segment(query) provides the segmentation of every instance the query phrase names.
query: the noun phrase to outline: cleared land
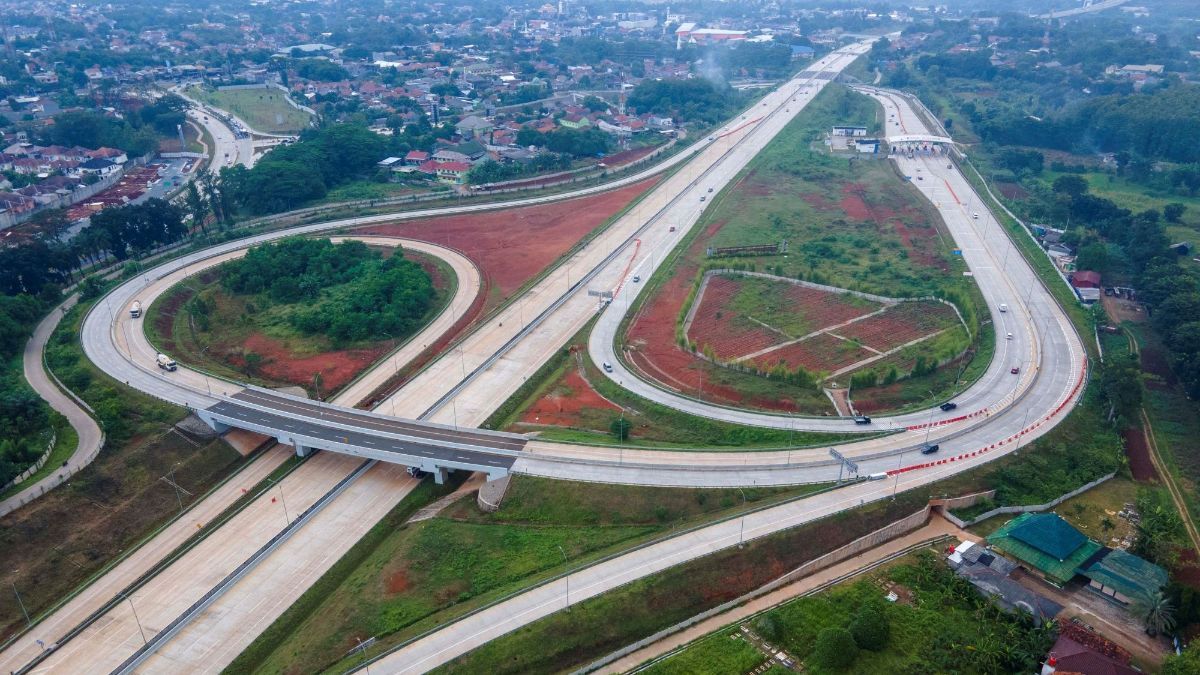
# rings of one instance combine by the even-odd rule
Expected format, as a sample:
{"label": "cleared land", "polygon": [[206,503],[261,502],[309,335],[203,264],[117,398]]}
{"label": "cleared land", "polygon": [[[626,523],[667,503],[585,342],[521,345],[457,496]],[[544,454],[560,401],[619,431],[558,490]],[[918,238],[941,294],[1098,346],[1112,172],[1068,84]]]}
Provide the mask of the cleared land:
{"label": "cleared land", "polygon": [[[220,266],[180,284],[162,296],[148,311],[146,326],[151,337],[162,350],[181,362],[240,380],[250,380],[268,387],[302,386],[312,395],[325,397],[338,390],[376,362],[396,345],[394,340],[371,340],[339,347],[324,335],[304,335],[286,322],[286,315],[296,304],[268,306],[256,296],[233,293],[222,287]],[[404,251],[405,257],[420,264],[433,282],[435,298],[426,318],[437,316],[453,294],[455,282],[453,271],[437,258],[413,251]],[[195,298],[200,298],[208,314],[202,320],[190,309]],[[382,256],[389,257],[395,249],[380,246]],[[337,287],[329,287],[322,292],[335,292]]]}
{"label": "cleared land", "polygon": [[[846,440],[841,434],[801,433],[736,425],[694,416],[644,400],[612,382],[587,355],[586,343],[590,325],[573,337],[570,343],[496,413],[483,426],[525,433],[536,433],[541,439],[600,445],[612,444],[625,446],[690,448],[717,447],[749,449],[811,446]],[[614,424],[622,419],[628,423],[628,437],[622,442],[614,432]]]}
{"label": "cleared land", "polygon": [[588,235],[658,182],[656,177],[620,189],[582,198],[533,206],[370,226],[356,230],[361,233],[403,237],[439,244],[463,253],[480,267],[488,291],[485,312],[501,304],[558,258],[577,245]]}
{"label": "cleared land", "polygon": [[[650,282],[654,290],[629,321],[624,338],[625,358],[647,377],[678,391],[723,404],[814,414],[835,414],[831,402],[805,379],[718,367],[710,364],[782,344],[766,358],[752,359],[745,370],[803,370],[828,374],[874,359],[833,378],[842,387],[855,375],[853,401],[860,410],[899,409],[950,396],[961,374],[964,382],[983,371],[990,356],[990,329],[980,330],[986,310],[936,213],[887,161],[832,157],[819,141],[832,124],[876,125],[876,103],[838,87],[823,93],[757,157],[736,184],[717,196],[693,234]],[[712,298],[697,297],[704,271],[716,269],[757,272],[894,298],[942,297],[959,307],[970,333],[945,321],[945,313],[934,309],[926,321],[919,309],[898,307],[844,335],[838,330],[793,342],[817,329],[865,315],[878,308],[858,299],[820,297],[817,291],[779,282],[774,289],[765,280],[742,283],[740,289],[711,276]],[[708,256],[708,248],[779,245],[787,241],[787,252],[739,257]],[[693,302],[702,302],[688,334],[681,328]],[[882,358],[880,354],[935,332],[937,336]]]}
{"label": "cleared land", "polygon": [[263,88],[228,90],[213,90],[201,87],[192,87],[186,92],[189,96],[205,102],[215,107],[232,113],[247,123],[253,130],[271,133],[292,133],[308,128],[313,116],[292,106],[283,92],[274,88]]}
{"label": "cleared land", "polygon": [[922,341],[956,327],[958,321],[952,307],[935,301],[878,302],[848,294],[797,285],[782,277],[753,277],[731,274],[712,275],[702,284],[695,316],[684,333],[692,349],[719,363],[747,363],[765,373],[800,370],[823,376],[849,374],[910,343]]}

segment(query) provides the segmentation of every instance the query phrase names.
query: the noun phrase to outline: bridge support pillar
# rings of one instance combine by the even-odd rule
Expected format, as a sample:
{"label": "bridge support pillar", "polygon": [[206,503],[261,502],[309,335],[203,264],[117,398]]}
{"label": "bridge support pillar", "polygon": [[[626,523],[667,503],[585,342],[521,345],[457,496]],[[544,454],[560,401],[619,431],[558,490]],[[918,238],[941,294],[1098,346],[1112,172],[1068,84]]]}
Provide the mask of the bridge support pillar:
{"label": "bridge support pillar", "polygon": [[211,414],[209,414],[204,410],[198,410],[196,413],[197,417],[211,428],[218,434],[223,434],[231,428],[230,425],[215,419]]}
{"label": "bridge support pillar", "polygon": [[445,483],[449,473],[449,469],[442,467],[435,467],[432,473],[436,484],[440,485]]}
{"label": "bridge support pillar", "polygon": [[295,452],[298,457],[305,457],[309,455],[312,450],[312,448],[296,443],[294,446]]}

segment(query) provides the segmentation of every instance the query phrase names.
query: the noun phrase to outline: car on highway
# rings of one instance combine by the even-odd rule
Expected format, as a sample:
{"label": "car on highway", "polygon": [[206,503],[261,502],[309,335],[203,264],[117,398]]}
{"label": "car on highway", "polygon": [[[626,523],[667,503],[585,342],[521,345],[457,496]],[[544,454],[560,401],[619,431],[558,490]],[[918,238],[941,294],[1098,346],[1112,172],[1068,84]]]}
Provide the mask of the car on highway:
{"label": "car on highway", "polygon": [[999,306],[999,311],[1002,313],[1006,313],[1008,310],[1008,305],[1002,302]]}
{"label": "car on highway", "polygon": [[923,176],[919,176],[921,175],[917,176],[917,179],[923,181]]}
{"label": "car on highway", "polygon": [[1019,366],[1015,366],[1010,369],[1010,373],[1015,375],[1020,373],[1020,368]]}
{"label": "car on highway", "polygon": [[612,373],[613,371],[613,366],[608,362],[604,362],[603,361],[602,366],[606,373],[607,372]]}
{"label": "car on highway", "polygon": [[714,188],[710,187],[707,190],[708,193],[712,193],[714,190]]}
{"label": "car on highway", "polygon": [[716,140],[716,136],[711,136],[707,139],[710,141],[714,141]]}
{"label": "car on highway", "polygon": [[417,467],[407,467],[407,474],[411,477],[417,479],[423,478],[429,474]]}
{"label": "car on highway", "polygon": [[706,200],[706,196],[701,195],[703,196],[700,197],[700,201],[703,202]]}
{"label": "car on highway", "polygon": [[641,281],[641,277],[639,275],[635,275],[632,279],[633,283],[638,283]]}
{"label": "car on highway", "polygon": [[864,425],[871,424],[872,422],[871,418],[867,416],[863,415],[853,417],[854,423],[860,425]]}
{"label": "car on highway", "polygon": [[952,402],[946,402],[940,405],[940,409],[943,411],[948,411],[956,409],[958,407],[956,403]]}
{"label": "car on highway", "polygon": [[979,215],[977,212],[972,214],[973,219],[979,220]]}
{"label": "car on highway", "polygon": [[672,233],[676,231],[676,226],[670,226],[668,231]]}
{"label": "car on highway", "polygon": [[921,453],[927,455],[936,453],[941,447],[937,444],[931,444],[927,443],[922,446]]}
{"label": "car on highway", "polygon": [[1009,332],[1007,333],[1006,334],[1006,340],[1012,340],[1013,338],[1013,333]]}

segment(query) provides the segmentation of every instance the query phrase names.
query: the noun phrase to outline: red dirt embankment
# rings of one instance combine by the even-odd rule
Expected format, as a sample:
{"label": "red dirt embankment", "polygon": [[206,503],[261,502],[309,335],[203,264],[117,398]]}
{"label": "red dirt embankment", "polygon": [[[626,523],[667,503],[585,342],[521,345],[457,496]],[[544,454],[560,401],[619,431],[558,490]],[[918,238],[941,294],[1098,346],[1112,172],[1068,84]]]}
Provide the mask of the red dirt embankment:
{"label": "red dirt embankment", "polygon": [[487,304],[486,309],[498,304],[571,248],[582,238],[655,184],[658,179],[652,178],[620,189],[576,199],[534,206],[375,225],[360,229],[360,233],[404,237],[440,244],[461,252],[476,263],[490,286],[496,288],[499,296]]}
{"label": "red dirt embankment", "polygon": [[519,420],[524,424],[550,425],[562,427],[574,427],[580,425],[580,412],[586,409],[619,411],[620,408],[598,394],[584,377],[579,368],[572,366],[554,388],[527,408]]}

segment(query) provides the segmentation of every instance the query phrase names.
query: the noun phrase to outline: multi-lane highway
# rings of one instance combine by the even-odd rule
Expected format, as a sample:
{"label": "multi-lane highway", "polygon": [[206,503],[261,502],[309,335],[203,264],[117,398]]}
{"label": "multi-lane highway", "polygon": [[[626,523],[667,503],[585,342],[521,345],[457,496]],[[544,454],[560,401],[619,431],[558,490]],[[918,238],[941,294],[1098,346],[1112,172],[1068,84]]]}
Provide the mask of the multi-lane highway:
{"label": "multi-lane highway", "polygon": [[[463,428],[478,425],[599,309],[587,290],[616,290],[616,299],[602,318],[628,307],[630,268],[649,274],[699,217],[708,189],[720,192],[816,93],[869,46],[860,43],[825,58],[705,141],[667,163],[688,163],[584,247],[369,414],[264,394],[192,371],[159,372],[148,358],[135,326],[119,320],[135,298],[148,305],[152,294],[247,246],[281,236],[275,233],[217,247],[176,260],[116,289],[89,314],[82,329],[85,351],[103,370],[150,394],[195,408],[221,407],[222,412],[261,416],[259,426],[287,435],[286,425],[307,425],[322,434],[340,433],[343,445],[387,442],[439,453],[485,452],[486,457],[471,456],[472,463],[509,460],[513,471],[575,479],[666,485],[742,485],[826,480],[838,470],[815,451],[755,454],[600,451],[531,443],[517,456],[523,440],[491,434],[478,438]],[[1077,397],[1084,372],[1082,348],[1064,316],[1030,270],[989,215],[974,219],[972,208],[986,214],[966,182],[940,156],[898,160],[904,168],[927,175],[917,186],[935,203],[981,284],[990,302],[1012,299],[1014,341],[964,400],[973,415],[950,423],[934,418],[936,437],[949,439],[943,457],[954,460],[853,488],[859,499],[875,498],[891,489],[922,483],[985,461],[1050,428]],[[342,480],[360,470],[360,459],[323,454],[283,481],[279,491],[298,512],[341,485],[343,490],[285,543],[289,564],[281,562],[282,548],[263,558],[250,575],[234,585],[145,664],[150,670],[219,668],[304,589],[267,572],[297,565],[328,566],[411,488],[402,473],[379,464],[345,488]],[[227,572],[228,565],[248,559],[266,536],[287,526],[291,519],[265,498],[205,541],[206,553],[182,558],[167,576],[178,586],[151,585],[134,599],[153,633],[177,619],[197,594],[207,593]],[[87,652],[113,667],[142,644],[132,610],[127,617],[112,612],[102,625],[81,634],[76,647],[53,656],[46,665],[66,667]],[[924,430],[911,430],[842,448],[863,457],[864,471],[907,468],[919,460],[910,451]],[[56,630],[72,625],[69,617],[52,617],[49,630],[34,633],[0,656],[0,666],[17,668],[38,651],[33,639],[56,640]],[[814,516],[812,508],[802,514],[764,516],[746,529],[750,537]],[[379,216],[295,228],[287,234],[305,234],[399,217]],[[238,620],[247,604],[265,595],[275,599],[250,628]],[[900,133],[917,133],[919,121],[905,103],[880,95],[906,123]],[[496,208],[494,204],[410,212],[405,218]],[[718,417],[730,411],[703,405],[692,412]],[[439,424],[433,426],[388,420],[382,413]],[[1025,364],[1019,376],[1008,375],[1009,359]],[[564,196],[523,199],[511,204],[540,203]],[[296,544],[310,539],[323,542],[319,551]],[[831,498],[827,508],[845,508],[851,501]],[[711,545],[729,542],[722,534]],[[329,436],[325,448],[340,442]]]}
{"label": "multi-lane highway", "polygon": [[[294,534],[219,597],[144,665],[152,670],[183,662],[220,667],[304,590],[306,584],[271,572],[299,567],[318,575],[409,492],[411,480],[384,465],[375,465],[355,480]],[[194,599],[210,591],[238,560],[246,561],[289,524],[287,513],[303,512],[360,470],[357,458],[321,455],[281,481],[277,495],[265,495],[204,541],[204,546],[173,563],[171,568],[109,611],[70,642],[71,647],[57,650],[39,667],[70,667],[88,657],[92,668],[113,667],[137,648],[146,625],[152,636],[177,619]],[[153,366],[152,353],[137,329],[122,318],[135,298],[147,305],[167,287],[248,246],[288,234],[309,234],[386,220],[468,212],[568,199],[633,183],[699,156],[706,165],[721,158],[736,140],[723,135],[724,147],[711,151],[717,141],[704,141],[652,168],[602,186],[587,188],[564,194],[516,200],[503,204],[484,204],[344,220],[296,228],[211,248],[161,266],[116,289],[96,306],[85,321],[83,340],[90,356],[101,367],[135,387],[174,402],[201,409],[236,395],[243,387],[182,368],[175,373],[161,373]],[[0,655],[1,666],[15,671],[42,651],[36,640],[51,645],[109,598],[115,597],[131,577],[148,568],[157,556],[140,554],[120,566],[120,574],[107,575]],[[576,284],[599,247],[599,243],[574,257],[519,302],[480,330],[502,329],[506,320],[525,325],[520,312],[534,308],[540,297],[551,303]],[[679,171],[662,189],[620,221],[621,228],[638,228],[638,220],[653,216],[653,208],[670,200],[664,195],[695,179]],[[192,509],[195,514],[218,513],[238,492],[224,489]],[[429,407],[399,407],[394,399],[376,409],[415,418]],[[615,247],[627,239],[620,233],[602,238],[602,246]],[[257,606],[253,627],[248,627],[241,612],[249,605]],[[728,130],[751,131],[753,127],[740,120]],[[172,537],[186,536],[187,527],[172,526]],[[247,488],[263,471],[254,471],[242,485]],[[317,548],[296,544],[306,541],[321,541]],[[457,361],[465,369],[465,357],[460,349]],[[354,401],[340,398],[335,403],[345,405]],[[369,508],[361,502],[369,494]]]}

